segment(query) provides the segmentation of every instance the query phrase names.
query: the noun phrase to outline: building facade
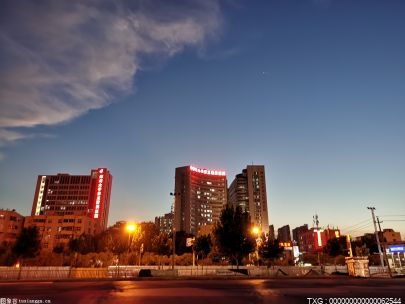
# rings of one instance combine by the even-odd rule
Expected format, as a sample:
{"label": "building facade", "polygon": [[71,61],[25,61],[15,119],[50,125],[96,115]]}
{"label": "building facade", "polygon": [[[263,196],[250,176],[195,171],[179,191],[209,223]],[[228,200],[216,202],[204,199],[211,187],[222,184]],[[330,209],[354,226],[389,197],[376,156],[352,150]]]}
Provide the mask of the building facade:
{"label": "building facade", "polygon": [[329,228],[325,229],[317,228],[314,227],[305,232],[300,235],[299,246],[300,251],[305,252],[314,253],[321,252],[328,241],[333,238],[339,238],[341,234],[339,229],[333,229]]}
{"label": "building facade", "polygon": [[34,216],[26,216],[24,226],[26,227],[35,226],[38,228],[39,236],[41,243],[41,249],[46,250],[52,250],[57,246],[67,246],[70,239],[74,239],[83,234],[95,235],[98,231],[97,221],[89,216],[77,215],[36,215]]}
{"label": "building facade", "polygon": [[280,242],[290,242],[291,240],[291,232],[289,224],[284,226],[278,229],[277,238]]}
{"label": "building facade", "polygon": [[9,244],[15,242],[23,227],[24,223],[24,217],[13,209],[12,210],[6,209],[0,209],[0,244],[6,243]]}
{"label": "building facade", "polygon": [[172,233],[173,221],[173,213],[167,213],[162,216],[158,217],[155,217],[155,224],[161,233],[171,234]]}
{"label": "building facade", "polygon": [[301,235],[307,232],[308,230],[308,224],[304,224],[304,225],[297,227],[292,230],[292,237],[293,243],[297,245],[298,246],[300,246],[300,243]]}
{"label": "building facade", "polygon": [[86,216],[94,219],[97,233],[107,229],[112,183],[112,176],[106,168],[92,169],[90,175],[71,175],[67,174],[47,175],[38,175],[31,216]]}
{"label": "building facade", "polygon": [[268,215],[267,198],[265,174],[265,169],[263,165],[248,165],[239,175],[238,173],[228,189],[229,200],[229,204],[234,207],[239,206],[245,211],[249,212],[253,224],[265,233],[269,233],[269,224]]}
{"label": "building facade", "polygon": [[383,234],[382,240],[385,244],[392,244],[401,243],[401,241],[402,241],[400,232],[397,232],[392,229],[388,228],[389,229],[384,229],[382,233]]}
{"label": "building facade", "polygon": [[214,224],[219,218],[222,210],[227,203],[227,183],[226,172],[219,170],[210,170],[197,168],[193,166],[176,167],[175,174],[174,209],[174,223],[176,231],[184,231],[192,234],[197,235],[201,227]]}

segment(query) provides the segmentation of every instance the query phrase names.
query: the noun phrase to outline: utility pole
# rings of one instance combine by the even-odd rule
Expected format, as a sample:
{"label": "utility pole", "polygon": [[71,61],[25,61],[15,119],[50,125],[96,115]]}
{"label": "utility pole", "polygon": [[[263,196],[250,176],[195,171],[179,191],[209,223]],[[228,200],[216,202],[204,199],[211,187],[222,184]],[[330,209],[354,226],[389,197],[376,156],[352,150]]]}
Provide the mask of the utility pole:
{"label": "utility pole", "polygon": [[377,221],[379,229],[380,234],[383,236],[383,242],[382,240],[383,245],[382,247],[384,260],[386,261],[388,267],[389,275],[391,278],[392,276],[392,275],[388,259],[386,252],[384,237],[382,232],[380,222],[378,217],[377,216]]}
{"label": "utility pole", "polygon": [[174,199],[172,209],[173,218],[172,225],[172,234],[173,232],[172,241],[172,269],[173,271],[175,267],[175,263],[176,241],[176,236],[175,219],[176,201],[176,196],[180,196],[181,194],[182,193],[171,192],[170,195],[173,196]]}
{"label": "utility pole", "polygon": [[381,246],[377,229],[376,221],[374,212],[375,208],[376,207],[367,207],[367,209],[371,210],[372,217],[374,226],[376,239],[379,253],[380,257],[381,266],[384,267],[384,262],[382,253],[381,248]]}

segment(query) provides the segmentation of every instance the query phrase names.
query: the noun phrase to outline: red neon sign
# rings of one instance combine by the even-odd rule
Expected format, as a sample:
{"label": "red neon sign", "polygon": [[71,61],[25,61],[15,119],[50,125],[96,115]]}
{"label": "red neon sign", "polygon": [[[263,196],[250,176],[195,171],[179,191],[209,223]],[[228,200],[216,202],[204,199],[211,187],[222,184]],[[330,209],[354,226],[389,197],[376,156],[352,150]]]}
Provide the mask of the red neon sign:
{"label": "red neon sign", "polygon": [[222,176],[226,176],[226,172],[225,171],[211,170],[204,169],[193,167],[195,166],[190,166],[190,170],[194,172],[200,173],[208,175]]}
{"label": "red neon sign", "polygon": [[97,194],[96,199],[95,209],[93,218],[97,219],[99,216],[100,206],[103,187],[104,174],[104,169],[99,169],[98,172],[99,173],[96,191]]}

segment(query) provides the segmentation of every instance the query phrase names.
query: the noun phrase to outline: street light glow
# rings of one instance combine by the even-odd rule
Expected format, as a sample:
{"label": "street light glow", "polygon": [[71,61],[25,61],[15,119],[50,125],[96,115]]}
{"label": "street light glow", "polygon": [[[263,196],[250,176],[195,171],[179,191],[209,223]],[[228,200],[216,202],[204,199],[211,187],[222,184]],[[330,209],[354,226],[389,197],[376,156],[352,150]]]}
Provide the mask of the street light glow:
{"label": "street light glow", "polygon": [[258,227],[256,226],[255,225],[252,229],[252,233],[256,235],[258,235],[260,231]]}
{"label": "street light glow", "polygon": [[130,233],[134,232],[136,229],[136,225],[134,224],[127,224],[126,226],[126,230]]}

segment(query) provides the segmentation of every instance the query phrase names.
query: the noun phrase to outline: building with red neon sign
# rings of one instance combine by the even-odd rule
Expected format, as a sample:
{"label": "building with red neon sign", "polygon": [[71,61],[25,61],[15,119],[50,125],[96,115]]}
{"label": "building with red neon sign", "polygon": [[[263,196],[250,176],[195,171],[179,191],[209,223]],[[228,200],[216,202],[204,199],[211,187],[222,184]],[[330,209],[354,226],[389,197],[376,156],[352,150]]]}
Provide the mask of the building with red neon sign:
{"label": "building with red neon sign", "polygon": [[91,175],[73,175],[62,173],[55,175],[38,175],[33,203],[32,207],[31,216],[27,217],[25,226],[35,225],[39,226],[41,234],[50,240],[43,247],[47,248],[49,244],[54,245],[58,243],[55,239],[60,239],[60,243],[65,243],[71,238],[80,235],[81,233],[92,234],[99,233],[107,228],[112,182],[112,176],[106,168],[91,169]]}
{"label": "building with red neon sign", "polygon": [[300,234],[300,238],[299,243],[300,251],[314,253],[321,252],[328,241],[333,238],[339,238],[341,235],[339,229],[333,229],[329,228],[324,229],[318,228],[313,227],[307,231]]}
{"label": "building with red neon sign", "polygon": [[176,231],[183,231],[197,235],[201,228],[208,225],[212,225],[218,221],[222,210],[227,203],[227,183],[226,172],[221,170],[202,169],[193,166],[177,167],[175,173],[174,211],[174,224]]}

